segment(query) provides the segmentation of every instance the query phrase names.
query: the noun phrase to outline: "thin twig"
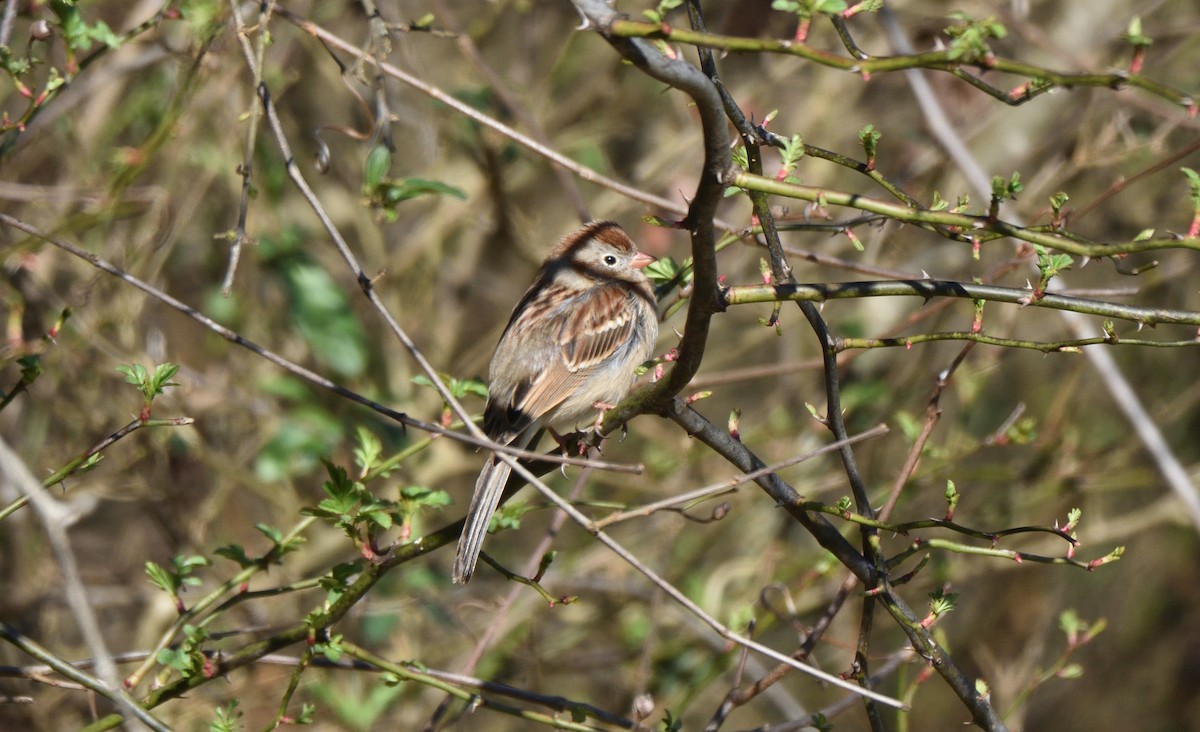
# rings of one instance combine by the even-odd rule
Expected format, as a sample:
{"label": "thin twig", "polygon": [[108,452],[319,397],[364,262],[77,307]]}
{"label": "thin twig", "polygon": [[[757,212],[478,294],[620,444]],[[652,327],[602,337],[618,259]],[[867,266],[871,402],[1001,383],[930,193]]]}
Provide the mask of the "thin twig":
{"label": "thin twig", "polygon": [[601,529],[613,524],[634,518],[648,516],[657,511],[693,502],[705,498],[733,491],[738,486],[776,472],[785,468],[827,453],[839,450],[844,446],[880,436],[888,432],[887,425],[879,425],[871,429],[850,437],[844,441],[836,441],[816,449],[724,481],[718,482],[665,499],[609,515],[594,522],[596,528]]}
{"label": "thin twig", "polygon": [[[683,204],[648,193],[603,175],[542,144],[536,140],[490,117],[440,89],[392,65],[367,56],[359,49],[318,25],[280,7],[275,13],[333,48],[352,55],[368,63],[375,64],[386,74],[446,105],[458,112],[501,134],[531,151],[572,172],[581,179],[614,191],[632,200],[682,216],[686,214],[688,208]],[[721,228],[732,231],[738,227],[719,221]]]}
{"label": "thin twig", "polygon": [[[524,459],[628,473],[639,474],[644,471],[644,466],[566,457],[555,451],[543,453],[500,445],[488,439],[444,428],[439,424],[416,419],[371,400],[285,358],[245,338],[236,332],[218,323],[194,308],[126,272],[103,258],[65,240],[45,233],[38,228],[0,212],[0,223],[38,238],[91,264],[97,268],[123,281],[195,321],[226,340],[250,351],[305,381],[368,408],[405,426],[440,435],[465,444]],[[441,385],[441,378],[435,378],[433,383]]]}
{"label": "thin twig", "polygon": [[9,46],[17,9],[17,0],[5,0],[2,16],[0,16],[0,46]]}
{"label": "thin twig", "polygon": [[70,667],[53,654],[0,622],[0,634],[6,640],[66,676],[114,702],[124,713],[157,732],[167,732],[169,728],[140,707],[123,689],[83,582],[66,530],[65,519],[68,511],[41,486],[18,455],[4,439],[0,437],[0,473],[30,499],[45,529],[59,566],[68,604],[96,666],[98,677],[92,677]]}
{"label": "thin twig", "polygon": [[1143,325],[1175,324],[1200,326],[1200,312],[1176,309],[1132,306],[1068,296],[1047,292],[1037,296],[1031,290],[948,280],[923,279],[919,280],[781,284],[777,285],[742,285],[725,288],[724,302],[729,306],[753,303],[766,303],[787,300],[818,303],[833,300],[865,297],[894,296],[920,297],[926,300],[937,297],[949,297],[1010,303],[1026,307],[1040,307],[1089,315],[1133,321]]}
{"label": "thin twig", "polygon": [[[1173,492],[1183,502],[1194,526],[1200,531],[1200,492],[1142,403],[1129,381],[1106,349],[1087,349],[1085,353],[1103,383],[1151,456]],[[920,109],[938,142],[948,153],[979,194],[986,197],[990,194],[990,183],[981,166],[962,140],[927,81],[918,70],[908,70],[906,76]],[[880,16],[893,46],[902,53],[912,48],[890,7],[885,6]],[[1087,338],[1093,335],[1094,329],[1077,313],[1064,312],[1061,316],[1078,337]],[[1189,239],[1178,243],[1178,247],[1187,247]]]}
{"label": "thin twig", "polygon": [[[230,236],[230,248],[226,272],[221,287],[222,296],[228,297],[231,293],[243,245],[250,241],[246,226],[250,199],[252,194],[252,176],[257,137],[262,111],[261,105],[255,102],[250,107],[243,152],[243,160],[237,171],[242,179],[237,222]],[[275,0],[261,3],[257,31],[256,57],[257,62],[253,67],[253,88],[257,89],[262,82],[261,70],[269,35],[267,27],[275,6]],[[240,14],[239,0],[230,0],[234,15]],[[240,22],[237,33],[243,34],[247,31]]]}
{"label": "thin twig", "polygon": [[[444,0],[435,0],[436,15],[455,36],[455,41],[466,58],[484,76],[491,90],[495,92],[500,102],[529,132],[531,137],[547,149],[551,149],[551,141],[537,119],[530,111],[530,105],[521,102],[509,87],[502,76],[486,61],[468,33],[464,32],[456,16]],[[557,180],[559,187],[583,223],[591,219],[586,202],[568,168],[552,164],[551,169]]]}

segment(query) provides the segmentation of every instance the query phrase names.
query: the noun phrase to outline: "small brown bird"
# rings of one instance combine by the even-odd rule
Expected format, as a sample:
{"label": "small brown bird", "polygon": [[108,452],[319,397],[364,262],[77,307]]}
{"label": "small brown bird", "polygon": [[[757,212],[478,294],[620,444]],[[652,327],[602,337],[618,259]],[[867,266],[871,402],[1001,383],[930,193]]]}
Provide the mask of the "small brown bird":
{"label": "small brown bird", "polygon": [[[484,411],[483,430],[496,443],[526,448],[540,428],[557,424],[571,426],[590,410],[611,407],[626,395],[636,379],[636,368],[651,356],[659,332],[654,291],[642,270],[656,259],[639,251],[624,231],[612,221],[594,221],[561,240],[548,254],[531,286],[514,309],[489,366],[489,397]],[[512,468],[493,454],[485,464],[478,477],[457,549],[452,581],[466,584],[473,574],[490,519],[497,506]]]}

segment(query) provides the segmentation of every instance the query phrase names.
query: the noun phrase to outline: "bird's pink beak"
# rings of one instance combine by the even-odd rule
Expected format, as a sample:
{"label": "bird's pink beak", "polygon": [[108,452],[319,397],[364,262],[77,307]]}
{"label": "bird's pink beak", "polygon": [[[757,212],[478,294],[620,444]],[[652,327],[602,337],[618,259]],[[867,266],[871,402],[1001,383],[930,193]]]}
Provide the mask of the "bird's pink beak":
{"label": "bird's pink beak", "polygon": [[630,262],[630,266],[636,269],[641,269],[657,261],[657,257],[641,252],[637,252]]}

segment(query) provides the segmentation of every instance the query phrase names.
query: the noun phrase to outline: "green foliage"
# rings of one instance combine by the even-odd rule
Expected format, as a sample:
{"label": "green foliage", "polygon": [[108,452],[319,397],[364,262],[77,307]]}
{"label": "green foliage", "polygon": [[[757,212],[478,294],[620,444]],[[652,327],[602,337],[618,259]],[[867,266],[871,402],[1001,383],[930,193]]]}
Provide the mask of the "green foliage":
{"label": "green foliage", "polygon": [[144,406],[149,407],[155,398],[165,392],[166,388],[180,385],[170,380],[179,371],[179,366],[171,363],[165,363],[154,367],[152,375],[142,364],[123,365],[117,366],[116,370],[124,374],[126,382],[136,386],[142,394]]}
{"label": "green foliage", "polygon": [[240,721],[243,716],[242,710],[238,709],[239,701],[235,699],[229,702],[226,706],[217,708],[215,711],[213,720],[209,726],[209,732],[237,732],[244,729],[244,725]]}
{"label": "green foliage", "polygon": [[[355,436],[357,444],[353,451],[356,463],[360,469],[360,477],[364,477],[378,466],[383,449],[382,444],[376,435],[367,428],[360,426],[355,429]],[[382,477],[386,477],[385,473]]]}
{"label": "green foliage", "polygon": [[200,586],[201,580],[192,574],[197,568],[210,566],[211,561],[205,557],[195,555],[191,556],[177,555],[172,558],[170,568],[164,568],[152,561],[147,561],[144,568],[150,582],[166,592],[179,604],[179,594],[189,586]]}
{"label": "green foliage", "polygon": [[356,541],[360,538],[359,530],[362,525],[369,524],[385,529],[391,528],[395,523],[397,506],[395,502],[378,499],[360,482],[349,479],[345,469],[323,459],[330,480],[324,482],[322,487],[327,497],[316,506],[302,509],[302,513],[331,521]]}
{"label": "green foliage", "polygon": [[1007,180],[1001,176],[994,176],[991,183],[992,189],[992,197],[994,201],[1011,200],[1016,200],[1018,194],[1024,189],[1024,185],[1021,181],[1019,172],[1014,172],[1011,177]]}
{"label": "green foliage", "polygon": [[1102,618],[1092,623],[1084,621],[1072,607],[1060,612],[1059,619],[1059,626],[1065,635],[1069,647],[1075,647],[1090,642],[1107,629],[1107,620]]}
{"label": "green foliage", "polygon": [[[488,395],[488,386],[483,380],[474,377],[462,379],[446,374],[439,374],[440,379],[445,387],[456,400],[461,402],[464,397],[471,395],[486,399]],[[441,422],[443,426],[448,427],[453,423],[454,415],[449,403],[444,401]],[[434,388],[433,382],[423,374],[412,377],[412,382],[418,385],[427,387]]]}
{"label": "green foliage", "polygon": [[298,550],[305,541],[303,537],[286,538],[279,530],[262,523],[258,523],[254,527],[272,542],[272,546],[266,556],[273,560],[277,560],[288,554]]}
{"label": "green foliage", "polygon": [[921,624],[927,627],[933,624],[939,618],[955,609],[958,597],[958,593],[949,593],[944,591],[944,589],[939,587],[929,594],[929,614]]}
{"label": "green foliage", "polygon": [[877,155],[878,143],[882,136],[882,132],[877,129],[873,125],[869,124],[860,129],[858,136],[863,147],[867,161],[867,165],[868,169],[873,169]]}
{"label": "green foliage", "polygon": [[176,670],[183,678],[188,679],[200,676],[209,677],[213,675],[206,655],[203,650],[203,645],[209,638],[208,632],[205,628],[188,623],[183,626],[183,641],[176,646],[165,648],[158,652],[156,659],[159,664]]}
{"label": "green foliage", "polygon": [[832,15],[844,12],[849,8],[845,0],[773,0],[771,5],[772,9],[796,14],[800,19],[808,19],[817,14],[823,14]]}
{"label": "green foliage", "polygon": [[960,500],[961,496],[956,487],[955,483],[951,480],[947,480],[944,494],[947,504],[947,516],[952,516]]}
{"label": "green foliage", "polygon": [[1050,280],[1064,271],[1070,270],[1074,262],[1073,258],[1069,254],[1052,253],[1040,244],[1032,245],[1037,257],[1037,265],[1040,275],[1040,280],[1037,290],[1038,294],[1044,292]]}
{"label": "green foliage", "polygon": [[521,520],[524,515],[534,509],[535,507],[522,501],[514,501],[510,500],[498,509],[489,522],[489,532],[495,533],[503,530],[516,529],[520,528]]}
{"label": "green foliage", "polygon": [[415,516],[428,509],[439,509],[452,503],[445,491],[431,489],[421,486],[407,486],[402,489],[398,500],[383,499],[374,495],[363,482],[350,479],[345,469],[323,459],[329,478],[322,487],[327,496],[314,507],[302,508],[301,513],[331,522],[352,539],[364,555],[369,555],[374,551],[365,536],[379,529],[388,529],[408,523]]}
{"label": "green foliage", "polygon": [[364,165],[363,194],[371,207],[381,212],[385,221],[395,221],[397,217],[396,207],[402,202],[426,195],[447,195],[464,201],[467,197],[464,191],[454,186],[437,181],[418,178],[409,178],[397,179],[386,177],[390,167],[390,151],[381,145],[372,149]]}
{"label": "green foliage", "polygon": [[642,269],[646,275],[656,287],[670,283],[678,284],[682,275],[686,276],[690,271],[682,266],[673,258],[669,256],[664,256]]}
{"label": "green foliage", "polygon": [[14,387],[0,399],[0,410],[2,410],[20,394],[26,391],[43,374],[42,360],[40,355],[32,354],[17,358],[16,362],[20,367],[20,378]]}
{"label": "green foliage", "polygon": [[199,36],[207,35],[209,29],[212,25],[221,21],[220,13],[224,6],[219,0],[179,0],[177,4],[181,17],[185,20],[193,34]]}
{"label": "green foliage", "polygon": [[1141,16],[1134,16],[1129,22],[1124,39],[1133,47],[1143,49],[1153,44],[1153,39],[1143,33]]}
{"label": "green foliage", "polygon": [[[488,395],[488,388],[486,383],[481,379],[474,377],[460,379],[447,374],[439,374],[442,382],[456,399],[461,399],[469,395],[475,396],[486,399]],[[433,388],[433,382],[424,375],[417,375],[412,378],[413,383],[431,388]]]}
{"label": "green foliage", "polygon": [[670,11],[682,6],[684,0],[659,0],[655,8],[642,11],[644,16],[651,22],[660,24],[665,22],[665,17]]}
{"label": "green foliage", "polygon": [[43,372],[40,355],[27,355],[17,359],[18,366],[21,366],[21,382],[26,385],[32,385]]}
{"label": "green foliage", "polygon": [[62,34],[68,45],[74,51],[88,51],[96,41],[112,48],[121,46],[121,39],[102,21],[87,23],[80,13],[75,0],[51,0],[50,7],[58,20]]}
{"label": "green foliage", "polygon": [[1052,214],[1052,225],[1058,228],[1061,224],[1064,205],[1070,200],[1068,194],[1060,191],[1050,197],[1050,201]]}
{"label": "green foliage", "polygon": [[0,45],[0,66],[11,76],[15,78],[25,74],[33,67],[28,57],[14,55],[10,47],[6,46]]}
{"label": "green foliage", "polygon": [[214,554],[235,562],[243,569],[251,567],[264,567],[274,564],[280,564],[283,556],[298,550],[305,540],[301,537],[287,539],[282,532],[275,528],[259,522],[255,527],[271,541],[272,547],[261,557],[253,558],[247,555],[243,546],[236,544],[225,545],[215,550]]}
{"label": "green foliage", "polygon": [[1038,423],[1036,419],[1032,417],[1024,417],[1017,420],[1005,430],[1004,437],[1010,444],[1019,445],[1031,444],[1036,438],[1038,434],[1037,429]]}
{"label": "green foliage", "polygon": [[320,585],[326,592],[322,609],[327,610],[341,599],[352,580],[361,572],[363,564],[362,560],[335,565],[328,574],[321,578]]}
{"label": "green foliage", "polygon": [[342,644],[343,638],[342,634],[331,634],[325,641],[314,644],[312,648],[314,654],[323,656],[333,663],[337,663],[345,654]]}
{"label": "green foliage", "polygon": [[800,182],[790,176],[805,153],[805,148],[802,138],[798,135],[793,135],[788,139],[784,140],[783,147],[780,151],[781,159],[781,169],[778,175],[778,179],[790,182]]}
{"label": "green foliage", "polygon": [[872,13],[877,12],[884,7],[885,0],[862,0],[849,7],[841,14],[846,18],[863,13]]}
{"label": "green foliage", "polygon": [[664,711],[664,718],[661,723],[663,732],[680,732],[683,728],[683,722],[682,718],[676,718],[669,708]]}
{"label": "green foliage", "polygon": [[409,485],[400,490],[400,507],[407,509],[402,512],[410,517],[419,511],[428,508],[441,508],[452,505],[453,501],[447,492],[417,485]]}
{"label": "green foliage", "polygon": [[1200,175],[1194,169],[1186,167],[1179,168],[1184,174],[1188,182],[1190,200],[1195,211],[1200,212]]}
{"label": "green foliage", "polygon": [[955,11],[948,16],[959,23],[948,27],[943,30],[951,40],[948,49],[949,57],[967,63],[976,64],[983,63],[993,54],[988,41],[1006,38],[1007,31],[1006,27],[992,16],[981,20],[972,18],[967,14]]}

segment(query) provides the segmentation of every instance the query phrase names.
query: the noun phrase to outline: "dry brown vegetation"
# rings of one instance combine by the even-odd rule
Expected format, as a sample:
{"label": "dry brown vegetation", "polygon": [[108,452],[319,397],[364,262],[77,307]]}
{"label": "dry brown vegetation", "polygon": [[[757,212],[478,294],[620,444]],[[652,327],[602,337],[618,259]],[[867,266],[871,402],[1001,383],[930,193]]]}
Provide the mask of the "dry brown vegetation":
{"label": "dry brown vegetation", "polygon": [[[810,149],[790,172],[797,183],[830,192],[823,205],[772,195],[756,219],[748,196],[698,193],[706,135],[696,103],[621,57],[669,49],[698,68],[694,44],[624,45],[690,27],[684,7],[657,29],[627,23],[608,43],[565,2],[378,2],[386,36],[367,18],[373,3],[280,2],[263,25],[258,5],[217,2],[78,2],[79,21],[93,34],[69,51],[70,3],[8,0],[0,164],[0,245],[4,266],[0,436],[39,482],[129,423],[136,429],[101,450],[102,460],[48,490],[72,515],[67,535],[104,643],[134,699],[170,729],[205,730],[224,709],[234,729],[263,730],[313,704],[312,729],[519,730],[578,724],[583,728],[773,729],[825,709],[835,730],[886,729],[1168,730],[1200,729],[1198,517],[1180,497],[1200,475],[1200,307],[1193,197],[1181,167],[1200,168],[1200,119],[1172,90],[1200,95],[1200,5],[1178,1],[888,2],[894,24],[918,52],[949,43],[950,12],[1002,22],[1008,34],[987,41],[996,59],[1095,75],[1010,107],[926,59],[921,75],[949,125],[940,138],[904,70],[856,73],[792,55],[750,51],[716,55],[722,85],[754,124],[777,110],[766,129],[863,163],[862,127],[880,130],[874,179]],[[1157,455],[1113,395],[1118,379],[1085,354],[1054,349],[1080,337],[1038,291],[983,306],[982,334],[1009,342],[968,344],[976,314],[970,297],[879,296],[829,300],[818,310],[835,338],[912,338],[907,346],[842,350],[837,391],[848,433],[890,428],[854,445],[861,491],[835,452],[778,471],[809,504],[791,514],[754,483],[699,503],[607,526],[608,534],[719,622],[785,655],[814,640],[804,663],[851,678],[857,648],[879,693],[911,704],[909,713],[862,701],[795,670],[759,692],[777,662],[730,642],[527,487],[519,527],[490,537],[484,550],[511,572],[533,576],[553,525],[555,558],[539,584],[557,603],[483,565],[468,588],[449,584],[453,540],[484,453],[372,410],[224,338],[156,297],[47,241],[79,246],[273,353],[367,398],[429,424],[453,417],[380,313],[391,313],[435,370],[457,379],[479,378],[510,311],[548,246],[587,217],[618,220],[646,250],[679,263],[712,245],[698,205],[717,205],[717,272],[734,288],[761,284],[773,255],[756,221],[773,220],[786,258],[798,283],[940,281],[1018,289],[1039,281],[1033,238],[1117,245],[1094,259],[1076,255],[1049,290],[1111,305],[1112,314],[1080,316],[1110,357],[1166,444]],[[642,473],[546,469],[545,481],[594,519],[741,474],[720,452],[747,449],[769,464],[830,444],[827,399],[820,344],[800,307],[761,302],[714,313],[698,372],[672,395],[651,387],[634,398],[624,441],[614,415],[602,459],[645,466]],[[33,506],[0,519],[0,728],[51,730],[112,728],[129,710],[32,665],[90,658],[64,569]],[[931,208],[937,196],[979,217],[990,207],[968,171],[973,163],[987,178],[1019,173],[1024,188],[998,211],[1002,221],[1042,228],[989,239],[998,224],[981,218],[979,253],[943,220],[902,223],[833,201],[843,191],[905,209],[886,184]],[[301,514],[325,499],[326,460],[358,478],[359,429],[376,435],[389,466],[363,483],[384,505],[350,538],[331,521]],[[660,207],[565,171],[513,139],[361,60],[359,54],[385,61],[607,178],[671,203]],[[797,17],[762,0],[702,3],[711,32],[761,41],[793,38]],[[873,596],[795,515],[837,530],[865,568],[925,541]],[[678,344],[689,308],[721,294],[703,282],[661,288],[663,354]],[[1025,561],[982,554],[993,542],[945,527],[897,527],[947,514],[947,480],[961,494],[953,522],[983,532],[1035,526],[994,546],[1026,553]],[[173,557],[203,557],[178,601],[147,579],[146,562],[170,568]],[[151,410],[117,367],[179,365]],[[921,621],[936,590],[958,594],[954,611],[904,633],[887,598],[903,599]],[[857,45],[873,56],[897,55],[878,13],[847,20]],[[1132,83],[1108,84],[1136,53],[1127,35],[1135,15],[1152,42]],[[816,17],[804,46],[850,58],[827,16]],[[383,308],[373,307],[317,211],[344,237]],[[380,200],[408,179],[449,185],[385,207]],[[961,70],[1007,91],[1030,79],[965,63]],[[1063,562],[1069,544],[1050,530],[1080,508],[1074,566]],[[22,496],[13,461],[4,460],[0,510]],[[1097,635],[1073,647],[1059,624],[1071,613]],[[927,640],[948,654],[940,675],[910,647]],[[243,204],[246,245],[222,296]],[[280,127],[263,114],[253,71],[258,62]],[[862,526],[896,488],[897,499],[878,534]],[[282,557],[259,524],[304,540]],[[287,176],[285,141],[318,206]],[[987,683],[983,698],[956,691],[950,674]],[[457,672],[518,690],[481,689],[436,672]],[[366,170],[387,140],[388,182]],[[20,359],[35,356],[42,373],[23,389]],[[774,179],[781,151],[763,144],[764,176]],[[189,648],[178,612],[209,635]],[[703,418],[715,427],[717,446],[690,435]],[[1156,307],[1183,324],[1139,326]],[[619,9],[638,21],[651,3],[622,0]],[[330,596],[331,575],[346,581],[351,601]],[[477,389],[461,392],[471,415],[483,408]],[[250,557],[242,585],[232,544]],[[695,200],[686,231],[643,221],[681,222]],[[1058,218],[1049,199],[1070,195]]]}

